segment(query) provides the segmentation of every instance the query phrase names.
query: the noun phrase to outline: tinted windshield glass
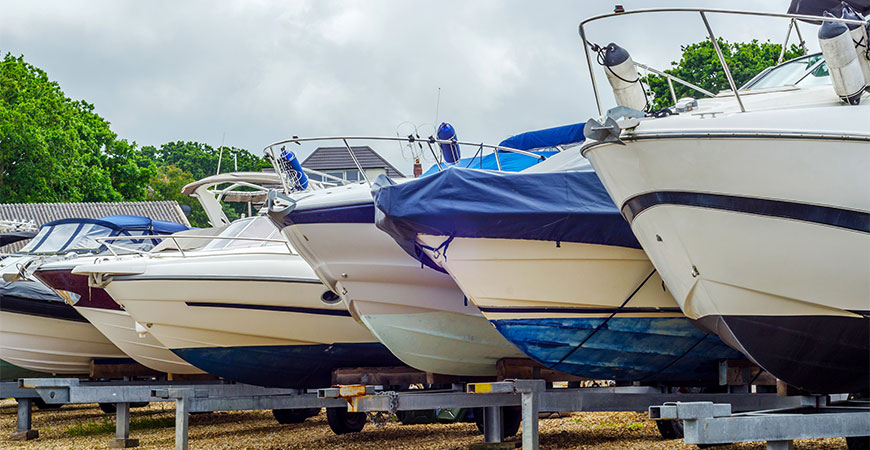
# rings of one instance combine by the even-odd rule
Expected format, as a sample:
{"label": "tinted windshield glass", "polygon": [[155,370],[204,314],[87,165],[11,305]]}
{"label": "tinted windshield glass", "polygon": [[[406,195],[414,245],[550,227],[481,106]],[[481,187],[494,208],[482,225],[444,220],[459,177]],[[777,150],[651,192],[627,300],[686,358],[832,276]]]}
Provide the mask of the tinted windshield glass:
{"label": "tinted windshield glass", "polygon": [[[278,228],[266,217],[255,217],[248,219],[244,219],[234,222],[223,231],[219,236],[226,237],[237,237],[263,239],[280,239]],[[204,247],[204,250],[214,250],[227,248],[258,247],[268,245],[273,243],[256,240],[226,239],[215,239]]]}
{"label": "tinted windshield glass", "polygon": [[[773,68],[758,79],[746,86],[745,89],[760,89],[777,87],[797,84],[810,68],[822,59],[821,53],[804,57],[785,63]],[[827,72],[825,68],[825,76],[827,76]],[[830,81],[825,78],[826,83]]]}

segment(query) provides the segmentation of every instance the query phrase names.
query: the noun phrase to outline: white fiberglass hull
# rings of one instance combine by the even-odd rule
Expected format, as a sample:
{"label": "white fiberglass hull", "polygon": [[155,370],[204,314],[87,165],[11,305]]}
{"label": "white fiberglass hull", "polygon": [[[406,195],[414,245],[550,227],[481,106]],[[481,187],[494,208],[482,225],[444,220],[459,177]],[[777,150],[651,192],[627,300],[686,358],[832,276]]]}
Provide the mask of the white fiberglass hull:
{"label": "white fiberglass hull", "polygon": [[373,221],[374,207],[367,186],[352,186],[360,192],[345,203],[334,203],[335,212],[327,208],[317,208],[317,219],[306,223],[294,223],[289,221],[307,221],[310,216],[302,200],[297,205],[301,209],[290,214],[283,232],[324,282],[342,295],[352,313],[359,317],[378,339],[403,362],[422,371],[459,376],[495,376],[497,371],[496,363],[499,359],[523,357],[522,353],[501,336],[486,320],[475,305],[467,299],[448,275],[427,267],[407,254],[387,235],[376,228]]}
{"label": "white fiberglass hull", "polygon": [[[654,129],[670,122],[641,123],[636,136],[624,135],[625,146],[599,143],[584,150],[617,205],[632,224],[632,228],[684,312],[734,345],[776,376],[794,385],[818,392],[866,390],[870,364],[870,178],[870,104],[855,107],[839,106],[786,110],[770,114],[728,115],[702,125],[727,128],[770,119],[786,129],[776,134],[748,131],[708,132],[702,137],[688,127],[699,127],[699,118],[684,119],[670,128],[682,129],[683,138]],[[845,130],[837,137],[832,130]]]}
{"label": "white fiberglass hull", "polygon": [[90,373],[92,360],[106,358],[123,358],[127,356],[102,335],[94,326],[85,321],[65,320],[28,314],[0,311],[0,359],[19,367],[31,370],[55,374],[86,375]]}
{"label": "white fiberglass hull", "polygon": [[158,256],[76,268],[75,272],[128,273],[116,275],[104,288],[128,313],[162,344],[189,363],[207,372],[233,380],[266,386],[311,387],[328,385],[332,365],[373,366],[397,363],[369,332],[352,318],[341,303],[326,304],[320,299],[326,289],[300,257],[286,254],[286,246],[284,252],[236,253],[229,251],[186,257]]}
{"label": "white fiberglass hull", "polygon": [[[457,283],[504,336],[531,357],[547,366],[580,376],[609,379],[654,381],[703,380],[715,379],[718,367],[716,360],[740,356],[716,338],[699,331],[686,319],[642,250],[617,246],[519,239],[463,238],[456,237],[443,252],[428,252],[436,262],[445,267]],[[417,238],[425,247],[438,248],[448,237],[418,234]]]}
{"label": "white fiberglass hull", "polygon": [[194,367],[181,359],[149,333],[141,333],[137,332],[134,321],[126,311],[112,310],[99,308],[75,307],[76,311],[84,317],[116,346],[132,359],[146,367],[161,372],[173,374],[200,374],[205,372]]}

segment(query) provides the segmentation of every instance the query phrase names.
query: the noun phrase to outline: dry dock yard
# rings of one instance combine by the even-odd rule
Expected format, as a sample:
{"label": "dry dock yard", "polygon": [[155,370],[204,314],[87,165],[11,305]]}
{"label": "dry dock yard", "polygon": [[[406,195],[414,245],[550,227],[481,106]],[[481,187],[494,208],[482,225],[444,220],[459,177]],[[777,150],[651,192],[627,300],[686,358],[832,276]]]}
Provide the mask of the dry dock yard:
{"label": "dry dock yard", "polygon": [[[300,424],[279,425],[268,411],[241,411],[191,415],[190,420],[190,447],[207,449],[230,448],[305,448],[346,449],[429,448],[433,449],[466,448],[483,440],[473,423],[418,425],[403,425],[392,419],[379,429],[370,423],[361,433],[337,436],[329,429],[324,412]],[[575,448],[646,449],[688,449],[697,447],[684,444],[682,440],[662,440],[654,422],[643,414],[626,412],[616,413],[569,413],[540,420],[540,448],[561,449]],[[39,439],[26,442],[11,441],[4,439],[15,430],[16,404],[13,399],[0,400],[0,424],[4,438],[0,443],[0,448],[43,449],[68,448],[105,448],[114,435],[114,415],[105,414],[95,405],[67,405],[56,411],[33,411],[33,428],[39,430]],[[174,444],[174,406],[170,403],[153,403],[147,407],[132,409],[131,436],[140,440],[140,449],[172,448]],[[795,440],[795,449],[846,449],[845,439]],[[724,449],[764,449],[765,445],[759,442],[716,447]]]}

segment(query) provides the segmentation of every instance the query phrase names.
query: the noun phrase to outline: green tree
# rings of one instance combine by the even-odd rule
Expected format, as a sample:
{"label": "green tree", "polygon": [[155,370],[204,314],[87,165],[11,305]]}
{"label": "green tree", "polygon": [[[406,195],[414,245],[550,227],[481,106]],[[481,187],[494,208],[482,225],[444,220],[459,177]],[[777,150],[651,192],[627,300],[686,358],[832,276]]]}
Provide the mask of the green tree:
{"label": "green tree", "polygon": [[58,84],[50,80],[45,72],[23,60],[23,56],[15,57],[7,53],[0,64],[0,202],[62,202],[139,200],[146,196],[145,185],[155,169],[148,161],[142,159],[135,145],[119,139],[107,121],[94,112],[94,106],[84,101],[75,101],[66,97]]}
{"label": "green tree", "polygon": [[[203,143],[178,141],[164,144],[158,148],[151,146],[143,147],[142,151],[145,156],[159,166],[173,165],[189,173],[197,180],[217,173],[217,169],[220,150]],[[234,172],[234,165],[233,152],[235,152],[238,163],[238,171],[253,171],[258,172],[267,167],[272,167],[263,157],[258,157],[246,150],[233,147],[224,147],[223,152],[223,158],[221,164],[221,172]]]}
{"label": "green tree", "polygon": [[[679,62],[671,62],[672,67],[664,72],[699,86],[714,93],[726,90],[730,90],[730,86],[716,54],[712,41],[708,39],[701,42],[682,46],[682,56]],[[761,43],[756,40],[746,43],[728,42],[719,38],[718,42],[736,84],[739,87],[766,68],[775,65],[782,48],[781,44],[774,44],[767,42]],[[651,110],[659,109],[672,105],[673,103],[666,78],[652,74],[641,79],[652,93]],[[677,83],[673,83],[676,97],[699,97],[703,94]],[[798,46],[793,45],[786,51],[785,61],[804,54]]]}

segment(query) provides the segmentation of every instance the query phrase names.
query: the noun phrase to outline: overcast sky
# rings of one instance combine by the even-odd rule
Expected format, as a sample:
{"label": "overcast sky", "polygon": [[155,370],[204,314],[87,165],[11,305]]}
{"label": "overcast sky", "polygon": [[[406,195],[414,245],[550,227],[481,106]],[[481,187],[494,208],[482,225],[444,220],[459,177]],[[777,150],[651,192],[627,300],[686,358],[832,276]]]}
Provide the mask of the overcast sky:
{"label": "overcast sky", "polygon": [[[597,114],[577,26],[583,18],[612,11],[613,2],[573,1],[274,1],[12,1],[0,0],[0,51],[20,55],[49,74],[71,98],[92,102],[116,133],[141,145],[156,145],[175,140],[193,140],[217,146],[225,133],[225,144],[248,149],[259,155],[267,144],[294,135],[394,135],[401,123],[426,124],[420,130],[429,135],[436,118],[437,88],[441,89],[437,120],[452,122],[460,139],[494,144],[518,132],[583,121]],[[679,57],[679,45],[703,39],[705,31],[697,15],[630,16],[592,24],[587,32],[590,40],[604,45],[613,40],[629,50],[635,59],[661,69]],[[717,16],[710,18],[715,31],[728,40],[783,40],[786,22]],[[671,2],[660,1],[624,1],[626,9],[661,6],[703,6],[785,13],[787,0]],[[376,147],[401,170],[409,171],[410,164],[398,146]],[[803,26],[808,42],[815,43],[813,27]],[[306,146],[299,151],[304,156],[314,147]],[[405,135],[412,129],[406,124],[399,131]]]}

